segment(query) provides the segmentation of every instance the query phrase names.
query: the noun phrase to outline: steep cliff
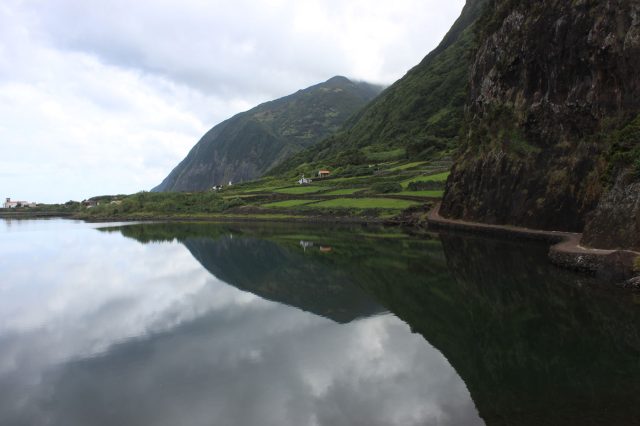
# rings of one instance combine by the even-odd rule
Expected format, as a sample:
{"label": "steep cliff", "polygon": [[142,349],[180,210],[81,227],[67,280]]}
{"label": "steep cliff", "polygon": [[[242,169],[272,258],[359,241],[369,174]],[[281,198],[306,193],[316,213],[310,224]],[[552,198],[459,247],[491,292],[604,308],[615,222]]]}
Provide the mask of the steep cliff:
{"label": "steep cliff", "polygon": [[344,77],[335,77],[327,81],[283,98],[260,105],[246,112],[241,113],[218,125],[205,134],[184,159],[154,191],[162,192],[175,191],[195,191],[208,189],[215,185],[254,179],[289,156],[325,138],[338,130],[343,123],[378,94],[382,88],[365,83],[355,83]]}
{"label": "steep cliff", "polygon": [[[471,70],[464,139],[447,188],[441,211],[445,216],[483,222],[509,224],[555,230],[582,231],[591,216],[599,224],[587,227],[585,240],[595,244],[604,242],[603,234],[615,228],[621,236],[635,229],[634,237],[608,239],[607,246],[639,247],[637,190],[633,189],[640,173],[640,133],[634,131],[640,111],[640,5],[637,0],[546,0],[542,1],[492,0],[476,28],[476,35],[479,45]],[[617,218],[607,224],[604,218],[609,212]],[[622,210],[622,204],[633,207],[631,212]]]}

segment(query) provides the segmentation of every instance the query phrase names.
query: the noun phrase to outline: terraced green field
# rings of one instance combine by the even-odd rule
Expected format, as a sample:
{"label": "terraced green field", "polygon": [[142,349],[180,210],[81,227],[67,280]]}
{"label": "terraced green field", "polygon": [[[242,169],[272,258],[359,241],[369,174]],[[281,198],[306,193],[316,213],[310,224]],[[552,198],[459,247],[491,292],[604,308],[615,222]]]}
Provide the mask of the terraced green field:
{"label": "terraced green field", "polygon": [[323,201],[309,205],[309,207],[318,208],[333,208],[356,209],[387,209],[402,210],[417,205],[421,204],[420,202],[405,200],[386,198],[339,198],[335,199]]}
{"label": "terraced green field", "polygon": [[328,189],[318,186],[298,185],[300,186],[286,188],[276,189],[274,192],[282,194],[296,195],[305,194],[310,194],[319,192]]}
{"label": "terraced green field", "polygon": [[435,198],[442,198],[444,194],[444,190],[427,190],[423,191],[403,191],[392,195],[412,196],[416,197]]}
{"label": "terraced green field", "polygon": [[[423,161],[406,162],[396,161],[334,168],[331,178],[317,179],[310,185],[297,185],[298,176],[274,176],[226,187],[220,192],[134,194],[129,196],[118,196],[119,204],[106,204],[84,213],[86,217],[115,220],[122,218],[130,219],[176,218],[214,219],[221,218],[246,218],[261,217],[267,219],[285,219],[289,217],[303,218],[311,216],[361,217],[370,220],[375,217],[378,221],[394,218],[407,208],[424,205],[442,197],[445,182],[450,172],[444,172],[451,164],[450,160],[445,159],[431,162]],[[396,155],[398,151],[371,152],[382,157]],[[301,171],[312,177],[316,172],[312,169]],[[387,194],[389,188],[397,193]],[[416,182],[426,185],[410,185]],[[287,215],[279,215],[285,209]]]}
{"label": "terraced green field", "polygon": [[323,194],[324,195],[330,196],[349,195],[356,194],[354,193],[360,192],[366,189],[367,188],[349,188],[345,189],[341,189],[328,192]]}
{"label": "terraced green field", "polygon": [[293,199],[292,200],[288,200],[270,203],[261,205],[262,207],[271,208],[287,208],[298,207],[317,202],[317,200]]}
{"label": "terraced green field", "polygon": [[429,162],[423,161],[419,162],[415,162],[404,164],[388,169],[389,172],[400,171],[408,170],[422,166],[428,163]]}
{"label": "terraced green field", "polygon": [[410,183],[417,182],[438,182],[445,183],[451,173],[447,171],[448,172],[444,172],[432,175],[424,175],[416,176],[406,180],[402,181],[401,184],[403,188],[407,188]]}

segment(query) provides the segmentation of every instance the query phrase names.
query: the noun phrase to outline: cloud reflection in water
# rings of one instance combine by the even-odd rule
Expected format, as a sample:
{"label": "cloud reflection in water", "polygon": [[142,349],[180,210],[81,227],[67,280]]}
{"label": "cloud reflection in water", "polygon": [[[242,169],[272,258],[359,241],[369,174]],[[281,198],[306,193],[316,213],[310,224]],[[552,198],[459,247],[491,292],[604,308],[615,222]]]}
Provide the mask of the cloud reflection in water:
{"label": "cloud reflection in water", "polygon": [[342,325],[286,305],[267,301],[223,283],[204,270],[180,243],[141,245],[118,234],[99,233],[82,223],[55,233],[57,222],[48,222],[48,226],[28,232],[3,230],[3,241],[11,242],[0,249],[4,279],[0,287],[0,424],[109,425],[206,425],[344,425],[481,424],[464,384],[443,356],[392,314],[373,316]]}

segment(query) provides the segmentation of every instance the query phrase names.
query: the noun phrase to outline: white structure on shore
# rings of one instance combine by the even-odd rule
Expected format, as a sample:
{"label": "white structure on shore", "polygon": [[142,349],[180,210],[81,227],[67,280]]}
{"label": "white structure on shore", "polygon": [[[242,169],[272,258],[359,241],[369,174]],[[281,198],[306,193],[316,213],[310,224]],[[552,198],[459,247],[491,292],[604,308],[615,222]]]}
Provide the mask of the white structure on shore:
{"label": "white structure on shore", "polygon": [[33,203],[25,201],[13,201],[8,197],[7,197],[5,202],[2,207],[8,209],[8,208],[27,207],[36,207],[36,203]]}

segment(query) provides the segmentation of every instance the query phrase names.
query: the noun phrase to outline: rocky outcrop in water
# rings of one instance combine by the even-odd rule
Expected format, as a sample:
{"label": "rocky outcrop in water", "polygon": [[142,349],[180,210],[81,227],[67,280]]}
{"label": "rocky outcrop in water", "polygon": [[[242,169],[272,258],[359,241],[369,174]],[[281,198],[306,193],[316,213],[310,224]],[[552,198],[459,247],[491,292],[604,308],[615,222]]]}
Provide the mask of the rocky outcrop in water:
{"label": "rocky outcrop in water", "polygon": [[594,210],[593,221],[587,228],[586,242],[613,247],[640,247],[637,182],[640,175],[640,132],[634,133],[640,109],[640,3],[634,0],[547,0],[541,1],[493,0],[477,28],[478,49],[471,71],[464,143],[449,181],[441,212],[446,217],[499,224],[509,224],[553,230],[582,231]]}

